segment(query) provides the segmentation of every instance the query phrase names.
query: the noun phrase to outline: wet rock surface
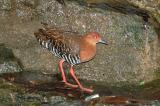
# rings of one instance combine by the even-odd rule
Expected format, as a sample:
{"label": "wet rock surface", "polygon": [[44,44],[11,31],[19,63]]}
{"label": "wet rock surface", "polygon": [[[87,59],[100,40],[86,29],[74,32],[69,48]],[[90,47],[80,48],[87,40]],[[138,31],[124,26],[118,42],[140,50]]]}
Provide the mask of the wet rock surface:
{"label": "wet rock surface", "polygon": [[[45,106],[49,105],[60,106],[71,106],[69,105],[77,106],[96,105],[94,106],[100,105],[115,106],[113,105],[139,106],[147,105],[148,106],[152,105],[156,105],[158,106],[160,103],[158,100],[160,100],[159,96],[160,94],[160,88],[159,90],[160,85],[160,81],[158,80],[153,81],[144,85],[136,85],[126,84],[119,86],[103,86],[97,85],[94,83],[91,84],[93,85],[95,90],[92,94],[87,94],[89,93],[82,92],[78,89],[72,89],[67,87],[55,77],[48,75],[42,74],[44,73],[31,72],[26,72],[2,74],[1,73],[0,80],[0,91],[2,91],[0,98],[2,104],[4,103],[20,105],[20,104],[25,105],[29,105],[33,104],[37,106],[40,105]],[[38,76],[40,76],[44,79],[39,79],[41,78]],[[81,82],[85,83],[82,79]],[[32,76],[33,77],[28,77],[28,76]],[[50,79],[53,78],[55,79]]]}
{"label": "wet rock surface", "polygon": [[[159,24],[159,2],[158,0],[151,3],[150,1],[132,1],[124,0],[120,3],[116,0],[92,0],[80,0],[76,1],[72,0],[66,0],[64,3],[63,0],[58,0],[59,2],[52,0],[44,1],[46,0],[2,0],[0,3],[0,44],[0,56],[0,101],[4,103],[19,105],[23,104],[28,105],[53,105],[62,106],[71,105],[75,106],[90,105],[135,105],[159,105],[160,96],[160,88],[159,84],[160,72],[159,73],[160,67]],[[59,60],[46,50],[41,48],[34,36],[33,33],[42,27],[41,22],[47,23],[51,26],[55,26],[68,31],[80,34],[84,34],[91,31],[96,31],[100,33],[103,38],[108,40],[109,44],[108,46],[98,45],[97,50],[97,55],[92,61],[75,66],[76,73],[78,77],[84,85],[95,89],[94,94],[86,94],[77,89],[75,90],[66,87],[59,81],[61,80],[60,75],[57,76],[58,69],[57,62]],[[94,99],[91,98],[89,101],[85,101],[86,97],[94,97],[95,93],[99,95],[99,97]],[[65,67],[66,73],[69,67],[66,63]],[[50,75],[45,75],[41,73],[50,73]]]}

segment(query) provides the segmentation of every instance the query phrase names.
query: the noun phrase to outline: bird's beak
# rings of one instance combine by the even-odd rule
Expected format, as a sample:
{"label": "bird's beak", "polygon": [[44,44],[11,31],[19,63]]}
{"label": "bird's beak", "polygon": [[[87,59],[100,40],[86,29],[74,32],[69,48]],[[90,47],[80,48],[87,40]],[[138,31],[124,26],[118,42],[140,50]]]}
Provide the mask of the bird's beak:
{"label": "bird's beak", "polygon": [[98,43],[102,43],[103,44],[108,45],[108,42],[101,39],[101,41],[100,39]]}

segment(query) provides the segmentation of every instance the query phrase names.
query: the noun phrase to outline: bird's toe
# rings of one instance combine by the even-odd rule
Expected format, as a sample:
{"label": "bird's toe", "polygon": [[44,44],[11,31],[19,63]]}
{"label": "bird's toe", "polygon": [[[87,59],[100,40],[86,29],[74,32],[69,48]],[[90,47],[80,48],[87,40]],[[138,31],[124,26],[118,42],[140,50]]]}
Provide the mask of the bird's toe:
{"label": "bird's toe", "polygon": [[78,88],[78,85],[76,85],[69,83],[65,81],[61,81],[63,82],[65,86],[73,88]]}
{"label": "bird's toe", "polygon": [[94,90],[87,88],[82,87],[80,88],[83,92],[92,93],[93,93]]}

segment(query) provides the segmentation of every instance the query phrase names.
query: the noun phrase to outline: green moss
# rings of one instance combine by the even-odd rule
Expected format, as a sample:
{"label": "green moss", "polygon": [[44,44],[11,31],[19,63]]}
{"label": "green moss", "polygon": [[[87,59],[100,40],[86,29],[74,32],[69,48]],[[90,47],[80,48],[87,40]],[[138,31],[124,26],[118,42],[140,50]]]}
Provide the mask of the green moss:
{"label": "green moss", "polygon": [[156,69],[158,70],[155,70],[155,79],[160,79],[160,69]]}
{"label": "green moss", "polygon": [[0,44],[0,63],[4,62],[2,61],[6,61],[13,60],[15,58],[11,49],[7,48],[6,48],[4,44]]}

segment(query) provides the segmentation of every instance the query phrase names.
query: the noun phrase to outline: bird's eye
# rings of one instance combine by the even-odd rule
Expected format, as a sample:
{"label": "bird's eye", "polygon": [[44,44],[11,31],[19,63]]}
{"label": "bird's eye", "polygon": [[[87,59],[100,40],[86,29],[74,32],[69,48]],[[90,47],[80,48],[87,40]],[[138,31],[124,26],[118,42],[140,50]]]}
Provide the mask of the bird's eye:
{"label": "bird's eye", "polygon": [[96,39],[99,37],[96,35],[93,37]]}

